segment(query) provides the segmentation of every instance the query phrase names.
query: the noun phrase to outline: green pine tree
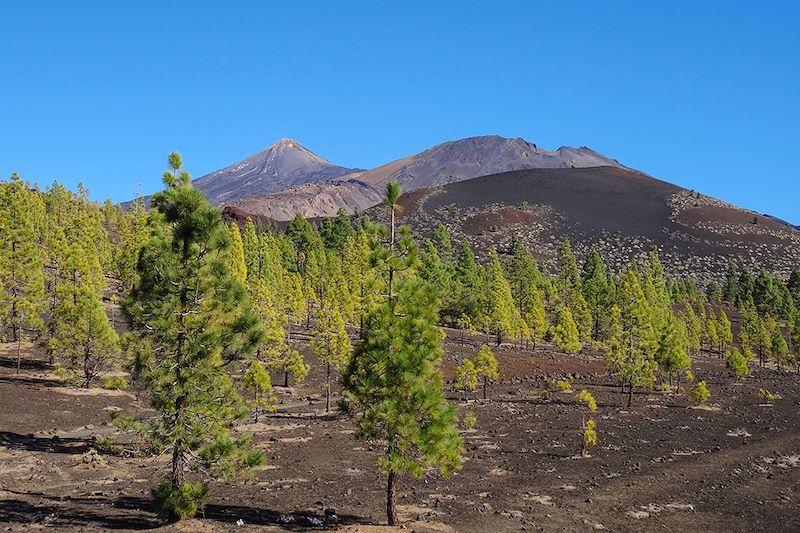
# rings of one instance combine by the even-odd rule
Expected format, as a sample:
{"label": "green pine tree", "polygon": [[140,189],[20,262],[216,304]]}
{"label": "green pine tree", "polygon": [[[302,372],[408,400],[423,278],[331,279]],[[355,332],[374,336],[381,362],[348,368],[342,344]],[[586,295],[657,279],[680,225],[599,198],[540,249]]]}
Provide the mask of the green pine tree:
{"label": "green pine tree", "polygon": [[567,353],[574,354],[580,352],[582,346],[578,329],[571,312],[567,306],[562,306],[558,314],[558,319],[555,325],[553,335],[553,343],[561,350]]}
{"label": "green pine tree", "polygon": [[441,371],[442,335],[437,326],[437,299],[433,291],[423,281],[405,280],[398,283],[393,297],[373,308],[369,315],[361,342],[357,347],[342,377],[342,381],[349,411],[356,417],[359,438],[381,443],[386,448],[379,465],[387,474],[387,514],[389,525],[397,524],[396,497],[396,477],[404,472],[420,477],[428,466],[436,466],[444,476],[461,467],[462,441],[457,428],[457,414],[443,396]]}
{"label": "green pine tree", "polygon": [[466,395],[476,389],[478,385],[478,374],[474,362],[470,359],[465,359],[456,367],[453,385],[454,389],[461,391],[464,396],[464,400],[466,400]]}
{"label": "green pine tree", "polygon": [[320,360],[326,367],[326,381],[325,385],[326,397],[326,412],[330,411],[331,379],[332,370],[340,371],[348,361],[352,349],[350,340],[347,334],[344,320],[341,313],[334,293],[330,290],[322,300],[316,323],[316,330],[310,344],[312,350],[316,353]]}
{"label": "green pine tree", "polygon": [[132,326],[152,347],[153,360],[143,367],[144,377],[151,394],[151,405],[161,416],[135,425],[156,449],[172,454],[170,473],[152,490],[159,515],[171,521],[192,516],[209,493],[205,483],[194,484],[187,479],[187,471],[214,472],[224,477],[263,462],[263,455],[249,446],[249,435],[233,437],[230,432],[233,423],[248,412],[226,370],[226,363],[242,359],[254,352],[264,335],[257,317],[251,310],[245,289],[231,273],[228,263],[229,235],[217,209],[205,200],[202,192],[193,188],[188,173],[182,171],[179,153],[169,155],[170,172],[164,174],[166,190],[152,196],[151,237],[138,264],[138,282],[125,302],[125,310]]}
{"label": "green pine tree", "polygon": [[10,331],[10,340],[16,343],[17,373],[21,367],[21,344],[23,339],[32,337],[43,328],[44,323],[41,316],[45,308],[45,294],[41,252],[38,247],[41,237],[38,228],[37,210],[30,208],[37,203],[36,194],[15,173],[9,182],[0,184],[0,272],[0,287],[3,291],[0,297],[0,317],[4,317]]}
{"label": "green pine tree", "polygon": [[228,251],[228,257],[231,273],[235,279],[245,287],[247,283],[247,271],[242,237],[238,225],[232,221],[229,225],[230,241],[230,247]]}
{"label": "green pine tree", "polygon": [[474,358],[474,366],[477,377],[483,379],[483,400],[487,399],[487,386],[488,380],[497,380],[499,376],[498,364],[494,354],[490,348],[484,344]]}
{"label": "green pine tree", "polygon": [[56,301],[50,323],[50,335],[46,348],[67,380],[88,388],[93,380],[103,371],[110,369],[119,350],[119,340],[100,302],[103,286],[103,278],[98,276],[100,267],[97,255],[91,250],[87,250],[79,243],[72,243],[64,258],[62,267],[64,275],[58,282],[55,288]]}
{"label": "green pine tree", "polygon": [[520,320],[519,311],[515,308],[510,286],[506,278],[496,250],[493,248],[490,252],[490,260],[488,272],[489,280],[487,320],[490,330],[495,334],[497,345],[501,344],[504,338],[515,334],[515,323]]}

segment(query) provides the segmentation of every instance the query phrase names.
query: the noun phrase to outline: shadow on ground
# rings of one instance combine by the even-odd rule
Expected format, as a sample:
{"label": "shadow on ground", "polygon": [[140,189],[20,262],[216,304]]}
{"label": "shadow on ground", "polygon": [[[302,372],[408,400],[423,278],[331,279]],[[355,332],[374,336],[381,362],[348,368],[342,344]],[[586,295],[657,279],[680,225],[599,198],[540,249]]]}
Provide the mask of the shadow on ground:
{"label": "shadow on ground", "polygon": [[[135,497],[108,498],[102,497],[86,497],[76,498],[55,496],[42,493],[24,493],[7,490],[12,494],[19,495],[20,499],[7,499],[0,502],[0,523],[11,524],[41,524],[56,528],[70,526],[92,526],[112,530],[118,529],[141,530],[155,529],[165,524],[150,511],[152,502],[148,499]],[[291,531],[307,531],[313,529],[324,529],[332,524],[325,524],[323,515],[307,511],[294,511],[285,513],[273,510],[234,505],[209,504],[198,514],[197,519],[211,520],[233,526],[240,519],[245,525],[278,526]],[[350,515],[337,515],[338,523],[342,525],[374,525],[374,522]]]}

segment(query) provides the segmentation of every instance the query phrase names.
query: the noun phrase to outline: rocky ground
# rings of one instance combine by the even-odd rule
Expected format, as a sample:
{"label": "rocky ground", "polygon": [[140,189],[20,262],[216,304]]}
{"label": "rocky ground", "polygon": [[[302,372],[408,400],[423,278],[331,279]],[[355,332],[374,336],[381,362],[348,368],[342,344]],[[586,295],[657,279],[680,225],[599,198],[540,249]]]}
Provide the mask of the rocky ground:
{"label": "rocky ground", "polygon": [[[478,424],[463,431],[465,446],[463,470],[444,480],[432,474],[419,479],[402,478],[399,488],[400,514],[406,528],[421,531],[652,531],[661,530],[740,531],[800,531],[800,408],[798,376],[760,368],[742,382],[735,382],[718,358],[702,356],[695,361],[695,374],[708,382],[713,398],[699,408],[684,395],[642,391],[634,395],[633,408],[625,408],[625,398],[602,372],[602,360],[595,354],[568,356],[554,353],[547,345],[530,351],[505,345],[497,353],[502,379],[489,387],[489,401],[450,395],[462,413],[475,413]],[[14,346],[0,344],[0,531],[54,530],[59,531],[138,530],[159,528],[164,531],[297,531],[324,527],[325,509],[335,509],[340,531],[384,531],[384,477],[376,467],[380,449],[354,439],[352,421],[335,414],[325,415],[322,391],[323,370],[315,366],[307,383],[289,390],[275,389],[282,401],[279,411],[240,427],[252,433],[269,460],[249,482],[213,482],[213,496],[202,517],[178,525],[162,526],[149,508],[149,489],[169,462],[166,457],[140,457],[135,436],[118,432],[110,423],[110,413],[120,410],[138,416],[151,416],[143,393],[135,391],[77,390],[60,386],[42,354],[25,346],[22,372],[16,375]],[[588,389],[598,397],[599,445],[585,458],[578,457],[582,409],[571,392],[542,393],[546,382],[574,375],[573,390]],[[465,346],[451,330],[444,365],[448,378],[459,360],[476,352],[481,339],[469,337]],[[98,450],[93,439],[104,434],[124,445],[120,455]],[[762,403],[756,391],[765,387],[779,396],[771,403]]]}

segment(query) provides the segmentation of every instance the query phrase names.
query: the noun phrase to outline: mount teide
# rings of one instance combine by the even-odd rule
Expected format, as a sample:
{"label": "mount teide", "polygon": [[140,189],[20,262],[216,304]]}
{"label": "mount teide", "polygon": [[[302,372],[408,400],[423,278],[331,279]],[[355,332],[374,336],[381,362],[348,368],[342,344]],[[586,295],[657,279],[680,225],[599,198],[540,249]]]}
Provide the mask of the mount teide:
{"label": "mount teide", "polygon": [[362,171],[335,165],[314,153],[295,140],[284,138],[253,155],[239,162],[201,177],[193,182],[194,186],[204,192],[208,200],[215,204],[220,204],[241,198],[265,195],[312,183],[331,180]]}

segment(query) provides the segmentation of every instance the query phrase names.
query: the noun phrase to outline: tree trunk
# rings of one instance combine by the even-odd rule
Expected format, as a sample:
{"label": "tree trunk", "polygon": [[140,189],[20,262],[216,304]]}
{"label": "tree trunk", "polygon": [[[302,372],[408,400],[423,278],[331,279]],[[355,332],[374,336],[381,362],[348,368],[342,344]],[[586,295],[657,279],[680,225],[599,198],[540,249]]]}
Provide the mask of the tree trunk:
{"label": "tree trunk", "polygon": [[284,373],[284,384],[283,386],[287,388],[289,387],[289,373],[290,372],[286,371]]}
{"label": "tree trunk", "polygon": [[631,406],[632,401],[633,387],[632,380],[630,380],[628,385],[629,389],[628,390],[627,407],[630,408]]}
{"label": "tree trunk", "polygon": [[486,400],[487,398],[487,385],[488,377],[486,376],[484,376],[483,389],[483,399]]}
{"label": "tree trunk", "polygon": [[327,366],[326,389],[326,413],[328,413],[330,409],[330,404],[331,382],[331,368],[329,363]]}
{"label": "tree trunk", "polygon": [[21,370],[21,335],[17,335],[16,341],[17,343],[17,360],[16,373],[19,374]]}
{"label": "tree trunk", "polygon": [[387,521],[389,526],[394,526],[397,524],[396,501],[395,472],[390,470],[388,474],[387,487]]}

